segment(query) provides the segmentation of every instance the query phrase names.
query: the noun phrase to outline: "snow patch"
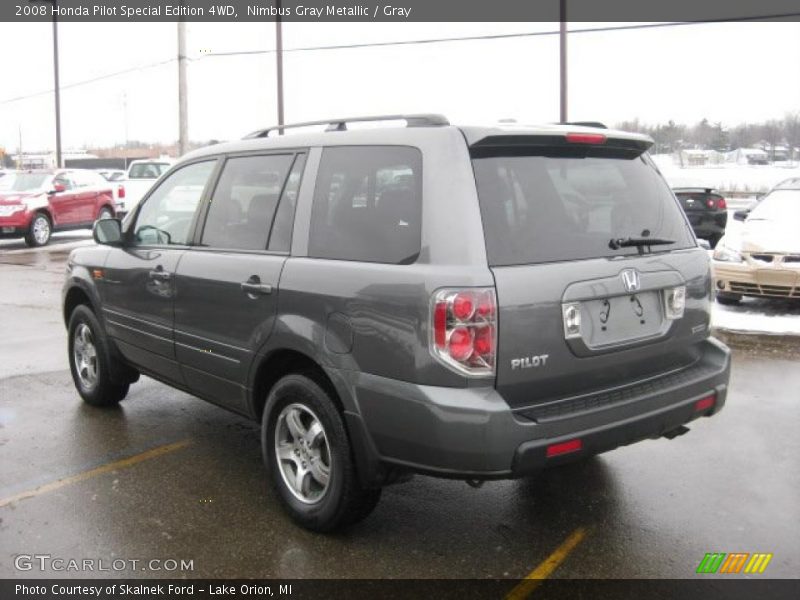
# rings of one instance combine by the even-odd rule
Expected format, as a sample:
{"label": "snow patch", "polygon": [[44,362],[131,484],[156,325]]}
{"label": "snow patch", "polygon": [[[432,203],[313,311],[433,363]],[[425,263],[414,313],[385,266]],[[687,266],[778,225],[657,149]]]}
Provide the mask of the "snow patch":
{"label": "snow patch", "polygon": [[739,305],[727,306],[715,302],[712,308],[712,314],[711,323],[713,328],[753,334],[767,334],[800,335],[800,301],[793,301],[771,300],[752,298],[744,298]]}

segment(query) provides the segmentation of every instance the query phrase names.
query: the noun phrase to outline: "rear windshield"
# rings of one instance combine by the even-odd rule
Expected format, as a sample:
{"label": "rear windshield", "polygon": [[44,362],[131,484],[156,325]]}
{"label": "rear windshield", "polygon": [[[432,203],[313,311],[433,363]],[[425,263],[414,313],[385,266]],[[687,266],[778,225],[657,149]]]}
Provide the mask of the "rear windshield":
{"label": "rear windshield", "polygon": [[138,163],[131,166],[128,177],[131,179],[156,179],[168,169],[170,165],[167,163]]}
{"label": "rear windshield", "polygon": [[670,244],[651,246],[654,252],[693,247],[695,243],[681,211],[666,184],[650,161],[643,155],[632,158],[572,156],[560,149],[558,157],[539,154],[519,156],[516,149],[513,155],[500,155],[473,159],[489,262],[493,266],[554,262],[636,254],[637,247],[610,248],[611,239],[648,237],[672,240]]}

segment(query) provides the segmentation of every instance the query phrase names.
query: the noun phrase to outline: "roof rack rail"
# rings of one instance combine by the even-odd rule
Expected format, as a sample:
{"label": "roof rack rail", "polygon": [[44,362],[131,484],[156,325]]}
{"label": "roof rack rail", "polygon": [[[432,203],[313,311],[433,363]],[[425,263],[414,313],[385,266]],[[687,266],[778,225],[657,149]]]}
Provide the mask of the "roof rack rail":
{"label": "roof rack rail", "polygon": [[560,124],[566,125],[570,125],[587,127],[607,129],[607,126],[601,122],[591,121],[579,121],[575,122],[563,122]]}
{"label": "roof rack rail", "polygon": [[446,117],[438,114],[399,114],[397,115],[388,115],[368,116],[303,122],[274,126],[256,131],[247,135],[242,139],[250,139],[268,137],[271,132],[281,132],[287,129],[321,125],[327,125],[326,132],[347,130],[347,123],[404,120],[407,127],[430,127],[445,126],[450,124]]}

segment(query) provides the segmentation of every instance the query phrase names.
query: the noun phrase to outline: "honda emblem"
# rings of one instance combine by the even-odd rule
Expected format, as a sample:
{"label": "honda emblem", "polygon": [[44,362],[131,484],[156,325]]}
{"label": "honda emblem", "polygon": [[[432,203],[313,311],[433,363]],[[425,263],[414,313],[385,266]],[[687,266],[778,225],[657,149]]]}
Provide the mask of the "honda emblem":
{"label": "honda emblem", "polygon": [[626,291],[630,293],[638,291],[640,288],[640,277],[638,272],[634,269],[626,269],[621,272],[621,277]]}

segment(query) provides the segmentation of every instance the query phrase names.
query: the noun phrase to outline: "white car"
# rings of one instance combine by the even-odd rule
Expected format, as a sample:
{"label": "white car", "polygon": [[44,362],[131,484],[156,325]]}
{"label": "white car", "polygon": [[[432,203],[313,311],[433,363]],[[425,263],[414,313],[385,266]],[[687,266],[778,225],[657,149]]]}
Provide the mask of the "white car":
{"label": "white car", "polygon": [[800,178],[783,182],[774,188],[751,210],[735,212],[734,217],[737,221],[744,221],[740,231],[728,233],[718,243],[713,256],[713,266],[717,301],[724,304],[736,304],[745,296],[772,298],[800,298],[800,240],[797,233],[800,228]]}
{"label": "white car", "polygon": [[144,159],[132,161],[128,167],[126,178],[121,182],[125,188],[125,205],[119,208],[120,212],[128,212],[132,211],[146,193],[163,173],[167,171],[174,162],[168,158],[159,158],[157,159]]}

